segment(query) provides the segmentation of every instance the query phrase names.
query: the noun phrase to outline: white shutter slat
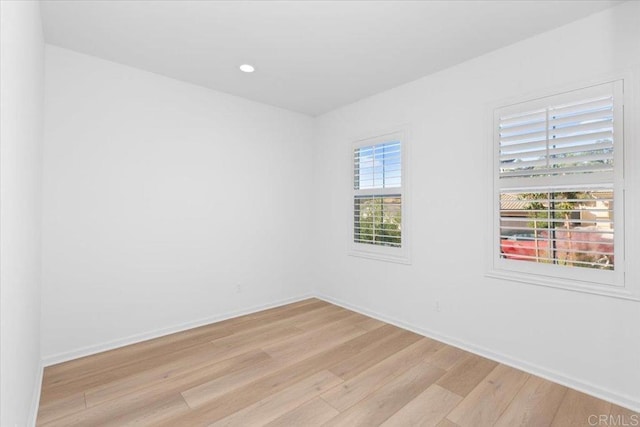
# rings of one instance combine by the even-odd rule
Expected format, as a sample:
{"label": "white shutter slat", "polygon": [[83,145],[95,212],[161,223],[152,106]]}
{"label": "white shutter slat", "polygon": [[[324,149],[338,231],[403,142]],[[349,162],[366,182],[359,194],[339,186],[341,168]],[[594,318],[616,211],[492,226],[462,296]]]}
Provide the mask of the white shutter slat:
{"label": "white shutter slat", "polygon": [[[370,151],[367,153],[356,153],[355,155],[355,159],[369,158],[373,158],[374,151]],[[383,154],[387,155],[396,154],[401,152],[401,150],[397,149],[399,150],[395,150],[391,151],[392,150],[381,152],[383,151],[375,151],[375,156],[379,156]]]}
{"label": "white shutter slat", "polygon": [[571,123],[581,122],[585,122],[597,120],[613,120],[613,110],[612,112],[613,105],[611,104],[606,110],[602,110],[593,112],[591,111],[587,111],[577,114],[570,116],[554,117],[550,117],[550,122],[557,126],[565,125]]}
{"label": "white shutter slat", "polygon": [[[601,150],[613,149],[613,142],[610,140],[602,140],[602,142],[593,143],[587,140],[587,144],[562,146],[548,149],[549,155],[553,155],[576,152],[580,150],[579,152],[591,152]],[[521,153],[532,157],[545,156],[547,153],[547,149],[542,150],[528,151],[510,152],[500,155],[500,161],[514,160],[520,158]],[[577,144],[580,144],[580,140]]]}
{"label": "white shutter slat", "polygon": [[551,112],[550,116],[559,118],[567,116],[576,115],[585,112],[589,112],[613,108],[613,96],[608,94],[608,96],[598,97],[594,99],[587,99],[572,103],[548,108]]}
{"label": "white shutter slat", "polygon": [[501,145],[514,145],[528,142],[543,141],[547,140],[547,130],[545,129],[542,131],[531,133],[517,134],[500,138]]}
{"label": "white shutter slat", "polygon": [[[567,223],[572,224],[581,224],[587,222],[591,224],[609,224],[612,222],[609,220],[594,219],[590,220],[575,219],[555,218],[548,218],[546,215],[538,220],[548,222],[553,222],[559,224]],[[527,217],[513,217],[509,218],[509,222],[518,223],[531,223],[534,219]],[[537,212],[544,215],[546,212]],[[580,209],[576,209],[577,213]],[[555,211],[558,212],[565,212],[563,211]]]}
{"label": "white shutter slat", "polygon": [[[557,244],[567,244],[570,242],[573,244],[605,244],[603,245],[611,244],[613,240],[613,232],[609,233],[601,232],[592,232],[589,234],[586,232],[580,234],[588,235],[593,240],[584,240],[584,238],[574,238],[570,239],[550,238],[544,239],[552,244],[555,242]],[[518,238],[522,239],[525,233],[513,233],[513,231],[522,231],[523,229],[518,230],[509,228],[500,231],[506,234],[500,234],[500,238],[503,240],[508,240],[517,241]]]}
{"label": "white shutter slat", "polygon": [[[601,165],[604,167],[613,168],[613,157],[611,153],[587,154],[573,151],[573,152],[564,154],[560,156],[550,156],[549,163],[552,167],[552,170],[566,170],[571,168],[595,162],[594,165]],[[573,156],[566,156],[566,154],[573,154]],[[557,167],[554,169],[553,166]]]}
{"label": "white shutter slat", "polygon": [[[591,133],[583,135],[569,136],[553,139],[553,143],[556,147],[561,146],[566,146],[592,143],[601,141],[605,142],[613,142],[613,132],[610,130],[607,131]],[[541,140],[526,142],[515,144],[505,144],[500,146],[500,152],[510,153],[527,152],[527,151],[547,147],[547,141],[546,140]]]}
{"label": "white shutter slat", "polygon": [[581,174],[599,172],[607,172],[612,170],[612,166],[608,164],[595,164],[591,165],[577,166],[558,168],[557,169],[551,168],[547,168],[535,170],[531,169],[530,170],[520,169],[506,170],[500,174],[501,178],[522,177],[544,176],[559,175]]}
{"label": "white shutter slat", "polygon": [[[524,176],[549,175],[576,173],[599,172],[613,169],[613,159],[611,153],[599,153],[595,154],[570,152],[560,156],[536,158],[514,162],[505,161],[501,163],[501,177]],[[569,154],[575,154],[572,156],[566,156]]]}
{"label": "white shutter slat", "polygon": [[511,170],[516,171],[520,170],[527,171],[530,173],[546,173],[546,169],[542,170],[532,170],[531,168],[539,166],[548,166],[548,160],[546,156],[541,157],[543,158],[538,157],[525,160],[518,158],[513,162],[502,162],[501,167],[505,170]]}
{"label": "white shutter slat", "polygon": [[504,138],[519,135],[524,135],[539,132],[546,131],[546,122],[544,121],[533,123],[529,123],[522,125],[505,128],[500,128],[500,135]]}
{"label": "white shutter slat", "polygon": [[587,135],[593,133],[599,132],[612,131],[612,119],[607,119],[601,121],[588,123],[584,123],[558,128],[554,128],[553,124],[550,120],[549,139],[550,139],[549,143],[551,144],[555,138],[559,138],[578,135]]}
{"label": "white shutter slat", "polygon": [[507,128],[542,122],[546,121],[546,111],[538,109],[538,110],[531,111],[515,114],[510,115],[500,118],[500,128]]}
{"label": "white shutter slat", "polygon": [[581,152],[607,150],[612,151],[614,148],[613,138],[601,138],[596,140],[590,139],[578,139],[571,141],[558,141],[561,142],[549,147],[549,155],[551,156],[562,153],[575,153],[577,154]]}

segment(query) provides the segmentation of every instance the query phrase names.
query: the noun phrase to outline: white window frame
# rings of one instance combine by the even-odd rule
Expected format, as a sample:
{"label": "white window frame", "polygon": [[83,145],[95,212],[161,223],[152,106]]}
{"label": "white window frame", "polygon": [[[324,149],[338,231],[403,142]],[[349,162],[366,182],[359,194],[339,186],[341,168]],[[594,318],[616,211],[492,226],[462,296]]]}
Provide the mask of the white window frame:
{"label": "white window frame", "polygon": [[[490,225],[488,242],[490,246],[486,253],[490,254],[486,276],[500,279],[529,284],[547,286],[569,290],[636,300],[640,299],[640,286],[627,279],[629,272],[629,246],[624,237],[631,231],[629,226],[630,204],[626,197],[627,190],[631,179],[629,178],[632,129],[632,91],[630,87],[631,78],[628,73],[622,76],[616,76],[578,86],[566,87],[543,93],[502,102],[491,106],[491,125],[489,159],[491,183],[489,210]],[[575,267],[567,267],[507,259],[500,257],[500,192],[502,188],[499,182],[499,145],[498,116],[521,103],[532,109],[549,103],[549,98],[553,98],[552,104],[562,103],[563,98],[572,99],[574,91],[588,91],[592,88],[605,84],[614,84],[614,131],[615,135],[614,162],[614,198],[615,202],[614,219],[614,250],[616,261],[614,271],[605,271]],[[554,186],[554,177],[539,177],[540,189],[548,189]]]}
{"label": "white window frame", "polygon": [[[404,264],[410,264],[410,228],[409,191],[408,156],[409,149],[408,132],[407,128],[396,128],[396,129],[377,133],[373,136],[369,136],[357,139],[349,147],[350,186],[349,213],[349,255],[354,256]],[[355,176],[354,157],[354,152],[357,148],[385,143],[392,141],[401,141],[401,186],[395,188],[366,190],[367,194],[375,195],[400,194],[402,201],[401,212],[402,218],[401,247],[393,247],[355,242],[355,230],[354,226],[355,210],[354,198],[358,195],[362,195],[362,190],[359,192],[354,189]]]}

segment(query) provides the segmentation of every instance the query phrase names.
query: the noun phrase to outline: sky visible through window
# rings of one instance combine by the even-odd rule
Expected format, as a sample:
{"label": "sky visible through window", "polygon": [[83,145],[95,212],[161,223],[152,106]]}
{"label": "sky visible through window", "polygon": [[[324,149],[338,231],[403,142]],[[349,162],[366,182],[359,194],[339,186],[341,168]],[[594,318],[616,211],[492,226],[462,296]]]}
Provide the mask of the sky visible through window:
{"label": "sky visible through window", "polygon": [[396,188],[401,187],[401,145],[399,141],[392,141],[387,143],[359,148],[356,149],[354,155],[355,165],[355,189],[365,189]]}

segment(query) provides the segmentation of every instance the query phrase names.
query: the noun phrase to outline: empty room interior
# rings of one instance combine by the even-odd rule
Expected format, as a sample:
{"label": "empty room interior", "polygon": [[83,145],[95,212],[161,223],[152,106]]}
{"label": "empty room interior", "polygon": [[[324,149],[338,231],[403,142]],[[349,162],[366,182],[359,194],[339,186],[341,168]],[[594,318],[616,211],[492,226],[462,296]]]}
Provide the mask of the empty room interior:
{"label": "empty room interior", "polygon": [[640,1],[589,0],[417,1],[194,1],[1,0],[0,254],[0,426],[44,426],[441,426],[640,426]]}

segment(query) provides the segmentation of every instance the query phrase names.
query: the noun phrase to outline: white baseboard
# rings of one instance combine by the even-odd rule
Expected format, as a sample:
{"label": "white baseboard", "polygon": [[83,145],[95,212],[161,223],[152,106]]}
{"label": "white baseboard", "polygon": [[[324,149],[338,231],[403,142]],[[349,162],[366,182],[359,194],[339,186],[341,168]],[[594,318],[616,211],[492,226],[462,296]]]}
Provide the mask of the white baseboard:
{"label": "white baseboard", "polygon": [[34,388],[34,396],[32,404],[33,423],[31,425],[35,424],[42,380],[43,367],[90,355],[174,333],[244,315],[284,305],[314,297],[416,333],[462,349],[565,386],[630,409],[636,411],[640,411],[640,402],[631,397],[570,377],[553,370],[549,369],[500,353],[495,352],[481,346],[441,334],[365,308],[319,293],[310,293],[296,297],[213,316],[195,321],[130,336],[125,338],[112,341],[50,356],[44,358],[40,367],[39,377]]}
{"label": "white baseboard", "polygon": [[95,345],[92,345],[69,351],[47,356],[42,359],[42,366],[45,367],[106,351],[152,339],[182,331],[233,318],[292,303],[314,297],[310,292],[296,297],[281,300],[270,303],[224,313],[197,320],[138,334],[131,335],[127,337]]}
{"label": "white baseboard", "polygon": [[441,334],[434,331],[413,325],[380,313],[322,294],[316,293],[314,297],[339,306],[385,322],[427,337],[462,349],[514,368],[543,378],[548,380],[585,393],[601,399],[640,413],[640,402],[629,396],[623,395],[560,373],[504,354],[495,352],[477,345]]}
{"label": "white baseboard", "polygon": [[28,425],[35,427],[36,425],[37,417],[39,406],[42,385],[43,377],[44,366],[41,361],[38,366],[38,370],[33,388],[33,393],[32,400],[30,408],[29,416]]}

